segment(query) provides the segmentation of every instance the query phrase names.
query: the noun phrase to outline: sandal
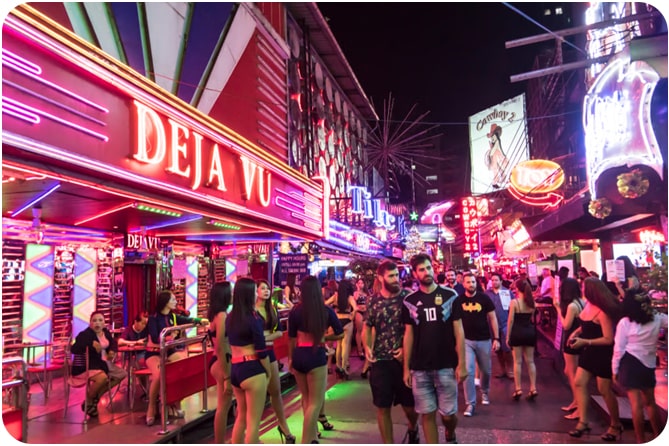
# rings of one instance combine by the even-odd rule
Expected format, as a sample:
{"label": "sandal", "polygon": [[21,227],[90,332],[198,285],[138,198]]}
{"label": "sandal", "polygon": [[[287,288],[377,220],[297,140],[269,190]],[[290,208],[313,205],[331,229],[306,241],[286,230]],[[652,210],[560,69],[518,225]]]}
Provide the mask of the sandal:
{"label": "sandal", "polygon": [[583,423],[579,421],[579,422],[574,430],[569,431],[569,435],[573,437],[580,438],[583,434],[584,433],[589,433],[591,430],[588,423]]}
{"label": "sandal", "polygon": [[318,421],[322,426],[324,430],[329,431],[334,429],[334,426],[330,423],[329,422],[326,415],[322,415],[318,417]]}
{"label": "sandal", "polygon": [[534,401],[534,400],[538,395],[538,393],[536,389],[529,391],[526,398],[529,401]]}
{"label": "sandal", "polygon": [[518,401],[522,395],[522,390],[520,389],[516,389],[512,395],[512,399],[516,401]]}
{"label": "sandal", "polygon": [[[605,433],[600,436],[601,440],[612,442],[622,438],[623,429],[623,425],[611,425]],[[611,430],[615,431],[615,433],[610,433]]]}

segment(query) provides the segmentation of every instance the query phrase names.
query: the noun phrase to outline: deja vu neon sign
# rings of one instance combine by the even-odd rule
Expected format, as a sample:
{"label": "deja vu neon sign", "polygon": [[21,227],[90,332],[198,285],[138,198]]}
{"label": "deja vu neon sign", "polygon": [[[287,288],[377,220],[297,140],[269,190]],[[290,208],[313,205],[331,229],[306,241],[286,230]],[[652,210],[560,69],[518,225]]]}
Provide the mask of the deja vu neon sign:
{"label": "deja vu neon sign", "polygon": [[[240,190],[243,200],[249,200],[255,195],[259,204],[263,207],[269,207],[272,198],[271,173],[254,163],[244,155],[235,154],[221,146],[215,141],[206,140],[203,135],[170,118],[162,118],[156,111],[137,101],[133,101],[136,115],[137,137],[135,151],[131,157],[144,164],[164,166],[168,174],[188,180],[190,188],[196,192],[204,187],[222,192],[231,192],[228,188]],[[234,168],[241,163],[241,170]],[[255,188],[257,193],[253,194]]]}

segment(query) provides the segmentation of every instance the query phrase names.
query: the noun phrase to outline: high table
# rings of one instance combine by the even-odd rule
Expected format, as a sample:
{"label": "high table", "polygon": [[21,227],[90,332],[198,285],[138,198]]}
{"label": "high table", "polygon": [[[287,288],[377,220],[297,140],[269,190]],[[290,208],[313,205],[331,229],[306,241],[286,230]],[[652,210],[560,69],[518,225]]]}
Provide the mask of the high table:
{"label": "high table", "polygon": [[127,352],[127,357],[125,357],[128,383],[127,382],[128,389],[127,394],[128,400],[132,408],[132,402],[131,398],[134,399],[134,384],[133,380],[134,376],[133,372],[136,367],[137,353],[146,351],[146,344],[136,344],[132,345],[118,345],[118,352],[126,354]]}

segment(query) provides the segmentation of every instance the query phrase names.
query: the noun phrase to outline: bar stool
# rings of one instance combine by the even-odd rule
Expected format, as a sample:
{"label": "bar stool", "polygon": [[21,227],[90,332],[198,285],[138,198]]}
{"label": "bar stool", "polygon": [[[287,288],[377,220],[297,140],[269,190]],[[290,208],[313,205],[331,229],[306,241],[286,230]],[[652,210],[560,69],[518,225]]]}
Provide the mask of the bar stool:
{"label": "bar stool", "polygon": [[[36,376],[39,384],[43,390],[45,401],[48,400],[49,394],[52,387],[52,379],[53,373],[62,370],[65,362],[53,360],[53,344],[45,341],[41,343],[26,345],[27,353],[26,361],[28,365],[27,368],[28,378],[32,375]],[[36,358],[39,358],[39,350],[42,349],[41,361],[36,361]]]}

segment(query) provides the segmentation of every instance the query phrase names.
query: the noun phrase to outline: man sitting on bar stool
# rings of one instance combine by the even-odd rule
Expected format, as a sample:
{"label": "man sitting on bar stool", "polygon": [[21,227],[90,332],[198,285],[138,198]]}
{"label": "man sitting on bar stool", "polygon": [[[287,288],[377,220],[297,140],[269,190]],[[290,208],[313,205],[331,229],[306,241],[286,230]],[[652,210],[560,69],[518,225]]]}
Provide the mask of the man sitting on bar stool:
{"label": "man sitting on bar stool", "polygon": [[[133,324],[127,327],[117,342],[119,346],[126,346],[145,345],[148,338],[148,331],[147,327],[148,319],[148,312],[141,312],[136,315]],[[145,351],[135,352],[135,368],[145,368]],[[130,360],[131,356],[128,352],[124,360]]]}
{"label": "man sitting on bar stool", "polygon": [[540,287],[537,289],[535,297],[535,302],[541,304],[547,304],[551,305],[545,309],[537,309],[541,312],[540,316],[542,325],[550,325],[550,307],[552,306],[555,282],[552,276],[551,271],[548,267],[542,268],[542,279]]}
{"label": "man sitting on bar stool", "polygon": [[[148,330],[147,326],[148,320],[148,312],[141,312],[136,315],[132,324],[125,329],[118,341],[118,346],[128,346],[133,347],[137,345],[145,346],[148,338]],[[134,370],[146,368],[145,355],[145,350],[130,352],[124,352],[124,361],[135,361],[131,366]],[[141,386],[144,391],[143,399],[146,395],[146,390],[148,387],[148,376],[139,376]]]}

